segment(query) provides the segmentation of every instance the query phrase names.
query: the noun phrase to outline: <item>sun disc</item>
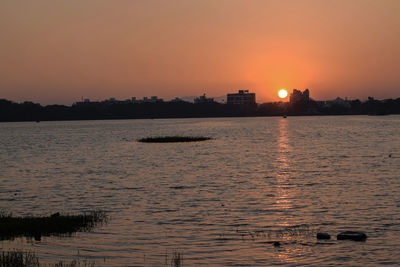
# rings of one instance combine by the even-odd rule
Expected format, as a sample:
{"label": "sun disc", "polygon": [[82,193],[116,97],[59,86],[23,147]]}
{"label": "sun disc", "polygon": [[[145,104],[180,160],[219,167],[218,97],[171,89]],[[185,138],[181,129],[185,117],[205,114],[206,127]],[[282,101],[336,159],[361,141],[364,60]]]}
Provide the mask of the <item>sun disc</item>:
{"label": "sun disc", "polygon": [[281,98],[286,98],[288,94],[287,90],[283,89],[281,89],[280,91],[279,89],[278,96]]}

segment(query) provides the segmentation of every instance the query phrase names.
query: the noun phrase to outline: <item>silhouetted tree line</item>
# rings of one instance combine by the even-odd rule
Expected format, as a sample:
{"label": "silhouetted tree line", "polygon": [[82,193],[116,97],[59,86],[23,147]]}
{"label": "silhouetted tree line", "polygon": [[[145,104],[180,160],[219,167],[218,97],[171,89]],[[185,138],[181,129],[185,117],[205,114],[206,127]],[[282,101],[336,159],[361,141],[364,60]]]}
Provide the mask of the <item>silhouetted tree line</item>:
{"label": "silhouetted tree line", "polygon": [[362,114],[375,115],[400,114],[400,98],[394,99],[379,100],[369,97],[367,101],[353,100],[317,101],[312,100],[292,102],[278,102],[244,106],[223,104],[215,102],[209,103],[170,102],[146,103],[135,103],[127,101],[120,101],[112,102],[108,101],[98,102],[82,102],[76,103],[71,106],[59,105],[51,105],[43,106],[39,104],[31,102],[16,103],[5,99],[0,99],[0,121],[39,121],[62,120],[86,120],[111,119],[166,118],[213,117],[265,116],[300,115],[355,115]]}

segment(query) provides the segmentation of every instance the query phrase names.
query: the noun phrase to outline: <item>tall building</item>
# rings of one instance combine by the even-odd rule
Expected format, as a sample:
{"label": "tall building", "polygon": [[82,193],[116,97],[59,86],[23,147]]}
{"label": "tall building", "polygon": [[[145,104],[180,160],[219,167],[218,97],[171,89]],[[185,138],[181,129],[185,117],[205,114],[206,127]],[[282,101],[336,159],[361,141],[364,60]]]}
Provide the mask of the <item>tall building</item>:
{"label": "tall building", "polygon": [[239,90],[238,93],[227,94],[227,104],[242,105],[253,105],[256,103],[255,100],[255,93],[249,93],[249,90]]}
{"label": "tall building", "polygon": [[205,94],[202,94],[204,95],[195,98],[194,101],[195,104],[208,103],[213,103],[214,101],[214,99],[212,98],[207,98]]}
{"label": "tall building", "polygon": [[307,89],[302,92],[300,90],[294,89],[293,88],[293,92],[290,95],[290,103],[291,103],[308,102],[310,100],[309,95],[309,89]]}

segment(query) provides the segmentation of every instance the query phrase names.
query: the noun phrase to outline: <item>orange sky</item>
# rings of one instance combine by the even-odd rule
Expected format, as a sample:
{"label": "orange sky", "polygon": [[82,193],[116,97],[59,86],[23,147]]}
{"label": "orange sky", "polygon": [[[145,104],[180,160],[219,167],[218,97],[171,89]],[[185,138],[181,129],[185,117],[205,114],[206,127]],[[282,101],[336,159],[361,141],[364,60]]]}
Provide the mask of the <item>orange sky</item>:
{"label": "orange sky", "polygon": [[276,101],[278,88],[310,88],[312,98],[320,100],[332,99],[338,96],[364,99],[369,95],[379,99],[400,97],[400,0],[283,0],[271,1],[265,0],[169,1],[101,0],[61,1],[47,0],[26,1],[2,0],[0,5],[0,97],[16,101],[30,100],[44,104],[56,103],[71,104],[82,97],[97,100],[112,97],[122,99],[155,95],[167,99],[177,96],[190,96],[205,93],[209,96],[221,96],[239,89],[249,89],[257,94],[257,103]]}

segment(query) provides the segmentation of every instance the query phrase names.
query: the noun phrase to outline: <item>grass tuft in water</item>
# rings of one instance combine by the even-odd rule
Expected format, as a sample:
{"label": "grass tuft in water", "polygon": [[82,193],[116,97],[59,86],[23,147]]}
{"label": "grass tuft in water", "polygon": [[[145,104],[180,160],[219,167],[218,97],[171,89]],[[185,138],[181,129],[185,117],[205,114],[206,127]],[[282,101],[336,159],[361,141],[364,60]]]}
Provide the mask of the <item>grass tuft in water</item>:
{"label": "grass tuft in water", "polygon": [[187,136],[160,136],[158,137],[152,137],[142,138],[137,140],[138,142],[151,143],[160,143],[179,142],[194,142],[210,140],[213,139],[209,137],[197,136],[193,137]]}
{"label": "grass tuft in water", "polygon": [[173,251],[173,252],[170,259],[168,256],[170,255],[166,252],[165,255],[165,267],[169,267],[167,266],[174,267],[182,267],[183,265],[183,252],[175,251]]}
{"label": "grass tuft in water", "polygon": [[17,250],[15,251],[4,251],[0,253],[0,267],[96,267],[95,263],[90,261],[84,260],[74,260],[70,262],[65,262],[61,261],[55,264],[40,264],[39,257],[35,253],[31,252],[26,252]]}
{"label": "grass tuft in water", "polygon": [[8,251],[4,252],[4,251],[0,253],[0,267],[38,267],[40,266],[39,262],[39,258],[33,253],[32,252],[14,251]]}
{"label": "grass tuft in water", "polygon": [[64,263],[66,262],[60,261],[60,262],[55,264],[54,267],[94,267],[96,266],[95,262],[93,262],[85,260],[73,260],[73,261],[69,263]]}
{"label": "grass tuft in water", "polygon": [[171,267],[179,267],[183,266],[183,253],[175,251],[172,256],[171,263]]}
{"label": "grass tuft in water", "polygon": [[107,215],[102,211],[94,211],[75,215],[61,215],[60,213],[56,213],[50,216],[38,217],[29,216],[23,217],[14,217],[10,214],[0,214],[0,240],[12,239],[16,237],[22,237],[35,238],[35,240],[40,240],[42,236],[49,236],[54,235],[58,236],[69,235],[76,232],[90,231],[94,227],[107,221]]}
{"label": "grass tuft in water", "polygon": [[[311,237],[316,234],[316,230],[312,228],[307,225],[297,225],[293,226],[288,226],[283,228],[271,230],[259,230],[241,229],[237,228],[236,233],[241,235],[242,239],[247,238],[253,240],[261,239],[265,239],[288,238]],[[220,235],[221,239],[224,235]]]}

